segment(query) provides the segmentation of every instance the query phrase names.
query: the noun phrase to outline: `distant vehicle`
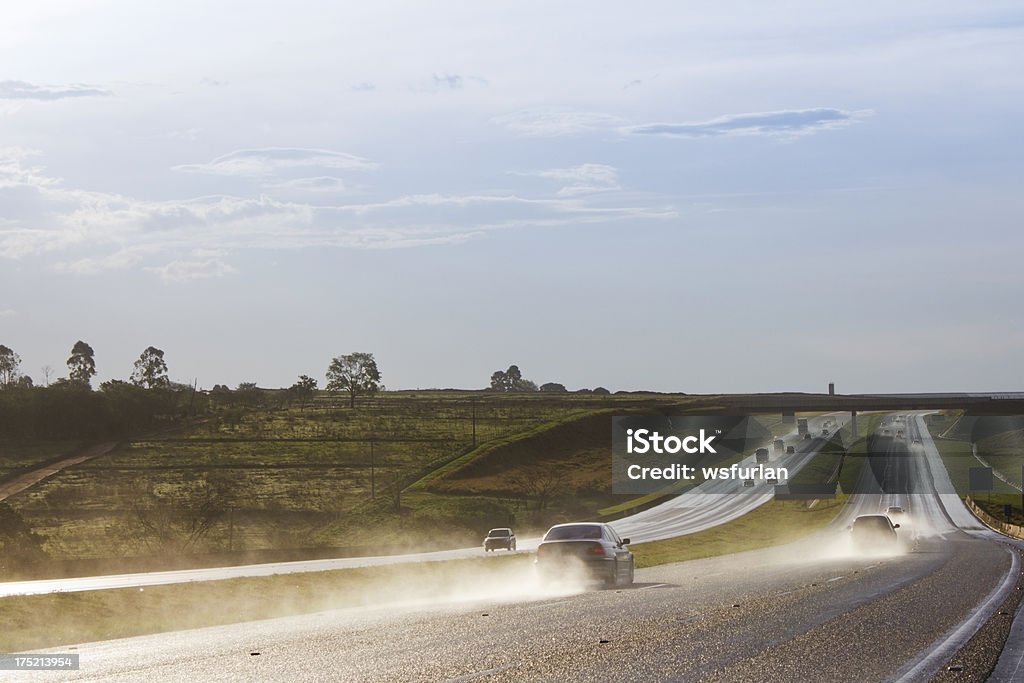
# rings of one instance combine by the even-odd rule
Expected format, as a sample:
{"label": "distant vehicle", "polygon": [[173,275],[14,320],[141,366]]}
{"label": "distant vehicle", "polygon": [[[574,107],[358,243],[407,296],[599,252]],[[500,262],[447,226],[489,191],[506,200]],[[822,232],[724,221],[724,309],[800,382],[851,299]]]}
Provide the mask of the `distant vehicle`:
{"label": "distant vehicle", "polygon": [[902,506],[889,506],[886,512],[886,516],[895,524],[904,523],[906,518],[907,513]]}
{"label": "distant vehicle", "polygon": [[804,434],[804,439],[807,440],[811,439],[812,437],[810,433],[809,432]]}
{"label": "distant vehicle", "polygon": [[808,434],[809,436],[808,421],[806,418],[798,418],[797,420],[798,434],[807,436]]}
{"label": "distant vehicle", "polygon": [[609,524],[591,522],[554,525],[548,530],[537,549],[536,566],[542,577],[552,579],[563,575],[575,566],[582,566],[591,576],[607,585],[631,585],[634,579],[634,555],[627,547],[630,542],[630,538],[622,539]]}
{"label": "distant vehicle", "polygon": [[895,547],[898,542],[896,529],[900,528],[900,524],[894,524],[887,515],[880,514],[858,516],[850,527],[851,537],[856,546],[862,549],[889,549]]}
{"label": "distant vehicle", "polygon": [[913,444],[919,445],[922,443],[920,438],[914,438],[913,440]]}
{"label": "distant vehicle", "polygon": [[904,434],[903,430],[897,430],[896,437],[899,438],[904,438]]}
{"label": "distant vehicle", "polygon": [[770,456],[769,452],[767,448],[758,448],[755,453],[757,463],[761,463],[768,462]]}
{"label": "distant vehicle", "polygon": [[826,436],[830,433],[828,428],[823,428],[821,434],[823,435],[821,436]]}
{"label": "distant vehicle", "polygon": [[484,540],[483,544],[485,552],[494,550],[501,548],[511,551],[516,551],[516,537],[511,528],[496,528],[490,530]]}
{"label": "distant vehicle", "polygon": [[792,445],[790,445],[786,447],[786,453],[789,454],[794,454],[795,452],[795,447]]}
{"label": "distant vehicle", "polygon": [[778,484],[778,478],[774,477],[766,477],[765,480],[768,484],[772,484],[773,485]]}
{"label": "distant vehicle", "polygon": [[785,442],[781,439],[776,439],[773,443],[773,449],[780,452],[785,449]]}
{"label": "distant vehicle", "polygon": [[745,487],[754,487],[756,482],[752,479],[745,479],[743,483],[744,488]]}

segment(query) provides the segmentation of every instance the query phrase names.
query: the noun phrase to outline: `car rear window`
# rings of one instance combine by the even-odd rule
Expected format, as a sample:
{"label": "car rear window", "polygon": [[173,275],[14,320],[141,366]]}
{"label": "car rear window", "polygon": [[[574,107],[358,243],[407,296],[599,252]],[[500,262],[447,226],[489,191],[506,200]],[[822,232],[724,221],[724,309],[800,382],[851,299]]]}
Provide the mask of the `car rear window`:
{"label": "car rear window", "polygon": [[855,520],[854,525],[855,528],[871,529],[889,529],[889,523],[886,517],[880,516],[872,516],[868,517],[862,517]]}
{"label": "car rear window", "polygon": [[602,531],[600,526],[589,524],[582,524],[580,525],[570,525],[551,528],[544,537],[544,541],[561,540],[590,539],[602,539]]}
{"label": "car rear window", "polygon": [[492,529],[488,535],[492,537],[504,537],[509,536],[509,529]]}

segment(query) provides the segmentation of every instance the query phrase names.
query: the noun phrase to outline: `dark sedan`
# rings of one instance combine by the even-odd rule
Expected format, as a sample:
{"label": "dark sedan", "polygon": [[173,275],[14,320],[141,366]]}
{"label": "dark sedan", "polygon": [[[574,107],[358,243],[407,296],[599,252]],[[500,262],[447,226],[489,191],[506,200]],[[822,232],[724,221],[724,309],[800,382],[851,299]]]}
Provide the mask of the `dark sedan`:
{"label": "dark sedan", "polygon": [[609,524],[588,522],[555,525],[547,532],[537,550],[536,565],[543,578],[559,578],[575,567],[583,567],[589,575],[607,585],[631,585],[634,578],[634,557],[627,547],[631,539],[621,539]]}

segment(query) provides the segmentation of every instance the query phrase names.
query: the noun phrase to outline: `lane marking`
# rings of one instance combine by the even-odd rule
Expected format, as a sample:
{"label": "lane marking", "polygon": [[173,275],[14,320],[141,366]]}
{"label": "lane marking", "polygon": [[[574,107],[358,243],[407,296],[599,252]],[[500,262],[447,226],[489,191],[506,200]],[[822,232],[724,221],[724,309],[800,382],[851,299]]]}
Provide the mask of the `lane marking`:
{"label": "lane marking", "polygon": [[896,680],[900,682],[920,680],[925,672],[935,672],[970,639],[993,614],[1009,590],[1015,583],[1020,571],[1020,562],[1018,554],[1007,547],[1006,551],[1010,554],[1012,559],[1009,571],[1002,582],[971,611],[967,618],[945,635],[922,651],[925,655],[915,663],[903,670]]}
{"label": "lane marking", "polygon": [[670,585],[666,583],[659,583],[661,584],[656,584],[648,586],[644,586],[638,589],[639,590],[646,590],[656,588],[664,587]]}
{"label": "lane marking", "polygon": [[839,576],[827,580],[826,583],[830,583],[841,580],[847,577],[843,576]]}

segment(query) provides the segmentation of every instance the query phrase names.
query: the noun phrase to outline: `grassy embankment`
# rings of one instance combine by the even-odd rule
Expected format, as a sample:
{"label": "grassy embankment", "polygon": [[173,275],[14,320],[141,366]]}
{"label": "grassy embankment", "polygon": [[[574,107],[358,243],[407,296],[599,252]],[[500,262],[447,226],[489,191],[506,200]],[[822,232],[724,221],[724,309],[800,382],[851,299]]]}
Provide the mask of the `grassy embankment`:
{"label": "grassy embankment", "polygon": [[[1021,485],[1022,469],[1024,462],[1024,429],[1013,429],[1015,424],[995,425],[991,422],[980,429],[972,428],[972,419],[956,414],[935,414],[926,417],[930,431],[948,472],[956,493],[965,498],[970,494],[977,504],[989,514],[997,519],[1024,526],[1024,515],[1021,508],[1021,492],[1009,483]],[[994,476],[992,491],[970,492],[969,469],[983,467],[982,463],[972,454],[971,439],[976,441],[978,453],[1006,481]],[[1004,505],[1010,505],[1012,511],[1008,520],[1004,513]]]}
{"label": "grassy embankment", "polygon": [[[692,399],[662,395],[492,394],[435,390],[431,392],[391,392],[349,408],[345,399],[322,395],[307,406],[226,407],[186,430],[127,443],[106,456],[65,471],[7,501],[33,529],[48,538],[44,548],[55,561],[97,558],[89,572],[258,561],[261,553],[273,560],[309,558],[312,549],[330,549],[334,554],[387,552],[413,547],[457,546],[475,542],[488,526],[531,521],[589,512],[611,502],[597,469],[587,458],[597,453],[584,444],[577,453],[566,453],[555,440],[539,440],[532,449],[554,459],[565,455],[572,464],[566,495],[552,496],[531,489],[531,476],[510,477],[514,486],[477,488],[472,480],[431,490],[422,477],[472,452],[482,456],[525,436],[524,442],[591,414],[684,403]],[[23,444],[0,453],[0,467],[24,466],[53,457],[55,444]],[[137,559],[154,556],[156,565]]]}

